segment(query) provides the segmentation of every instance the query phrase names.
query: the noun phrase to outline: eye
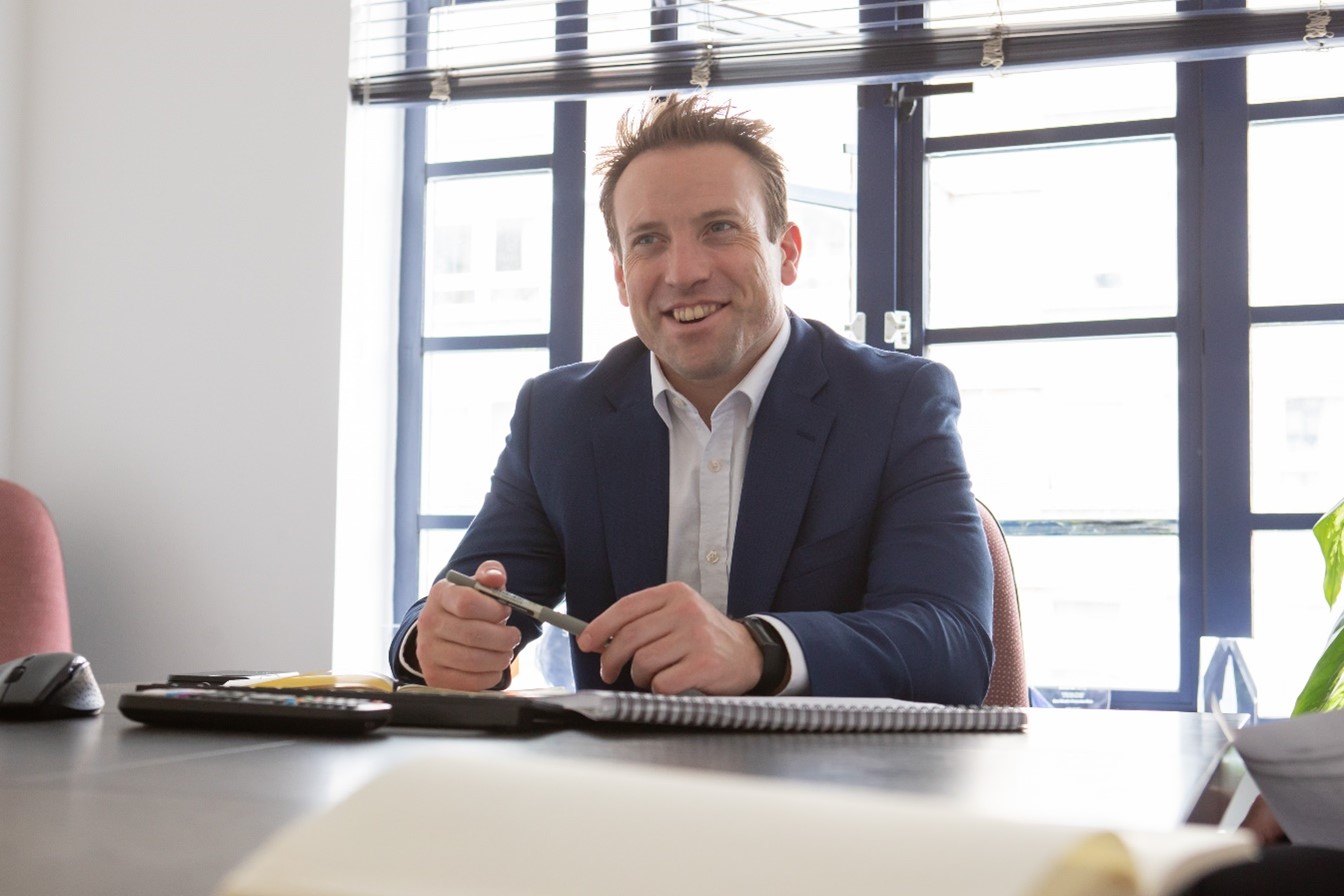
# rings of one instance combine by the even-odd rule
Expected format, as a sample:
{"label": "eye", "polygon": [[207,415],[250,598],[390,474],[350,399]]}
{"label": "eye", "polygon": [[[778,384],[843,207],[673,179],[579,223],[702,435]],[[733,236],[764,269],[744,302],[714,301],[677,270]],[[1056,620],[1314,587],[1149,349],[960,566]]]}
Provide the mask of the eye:
{"label": "eye", "polygon": [[710,232],[715,233],[725,233],[735,229],[735,225],[731,222],[727,221],[718,221],[710,224],[709,227]]}

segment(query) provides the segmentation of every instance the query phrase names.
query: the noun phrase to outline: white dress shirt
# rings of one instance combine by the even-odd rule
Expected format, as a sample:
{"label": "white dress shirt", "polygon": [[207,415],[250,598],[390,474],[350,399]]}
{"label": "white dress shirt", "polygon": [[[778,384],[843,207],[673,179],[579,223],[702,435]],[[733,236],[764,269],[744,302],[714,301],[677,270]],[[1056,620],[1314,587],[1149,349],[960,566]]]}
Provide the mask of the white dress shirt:
{"label": "white dress shirt", "polygon": [[[653,406],[668,427],[670,456],[667,582],[685,582],[719,610],[726,613],[729,578],[740,496],[755,415],[789,339],[790,328],[786,320],[769,347],[743,379],[712,411],[708,427],[690,401],[676,391],[667,380],[655,355],[650,355]],[[771,616],[762,616],[780,635],[788,651],[791,672],[782,694],[807,694],[808,676],[801,647],[789,627]]]}

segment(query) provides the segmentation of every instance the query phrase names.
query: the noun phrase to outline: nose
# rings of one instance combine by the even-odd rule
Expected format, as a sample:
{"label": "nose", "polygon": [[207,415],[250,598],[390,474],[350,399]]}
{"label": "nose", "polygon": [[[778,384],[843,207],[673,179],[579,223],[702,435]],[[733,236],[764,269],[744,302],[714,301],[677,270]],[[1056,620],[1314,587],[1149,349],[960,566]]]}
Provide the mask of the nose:
{"label": "nose", "polygon": [[664,280],[669,286],[681,290],[688,290],[709,277],[710,265],[709,254],[705,247],[693,239],[684,239],[671,241],[665,256]]}

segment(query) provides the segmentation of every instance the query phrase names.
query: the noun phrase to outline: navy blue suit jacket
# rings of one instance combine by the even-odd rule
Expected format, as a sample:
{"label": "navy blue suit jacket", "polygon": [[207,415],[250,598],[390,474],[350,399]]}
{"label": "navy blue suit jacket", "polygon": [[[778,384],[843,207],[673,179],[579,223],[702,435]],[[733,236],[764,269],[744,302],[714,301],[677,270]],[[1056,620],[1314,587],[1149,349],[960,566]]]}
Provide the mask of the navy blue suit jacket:
{"label": "navy blue suit jacket", "polygon": [[[960,398],[949,370],[929,360],[855,344],[821,325],[789,315],[790,340],[756,414],[741,494],[728,591],[728,615],[770,614],[791,628],[803,648],[813,695],[881,696],[961,704],[982,701],[991,665],[992,568],[956,429]],[[557,368],[529,381],[520,392],[509,435],[483,506],[448,565],[471,575],[486,558],[504,563],[510,590],[551,606],[566,597],[570,614],[591,620],[620,597],[666,581],[669,435],[651,400],[648,350],[634,338],[617,346],[602,361]],[[603,688],[596,655],[573,651],[575,682],[581,688]],[[402,643],[424,601],[410,608],[392,644],[393,669]],[[523,629],[525,641],[537,636],[537,624],[515,612],[511,623]],[[614,686],[632,688],[627,672]]]}

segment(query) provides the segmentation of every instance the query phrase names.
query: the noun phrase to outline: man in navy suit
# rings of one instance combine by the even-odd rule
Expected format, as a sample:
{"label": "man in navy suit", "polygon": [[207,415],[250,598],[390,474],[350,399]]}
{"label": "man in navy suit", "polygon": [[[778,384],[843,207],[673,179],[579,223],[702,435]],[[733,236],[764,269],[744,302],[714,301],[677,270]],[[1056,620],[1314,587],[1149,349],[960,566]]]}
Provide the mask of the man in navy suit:
{"label": "man in navy suit", "polygon": [[[550,606],[566,598],[569,613],[592,621],[571,647],[577,686],[639,688],[661,693],[853,695],[968,704],[984,699],[991,665],[992,569],[956,428],[960,400],[950,372],[928,360],[858,345],[786,310],[781,293],[797,276],[803,238],[789,220],[782,159],[764,142],[770,127],[697,97],[671,97],[624,119],[598,170],[604,175],[601,197],[621,303],[629,308],[638,337],[616,346],[602,361],[554,369],[525,384],[485,502],[448,566]],[[502,686],[517,650],[538,635],[538,624],[471,589],[441,579],[407,614],[390,648],[398,678],[468,691]]]}

